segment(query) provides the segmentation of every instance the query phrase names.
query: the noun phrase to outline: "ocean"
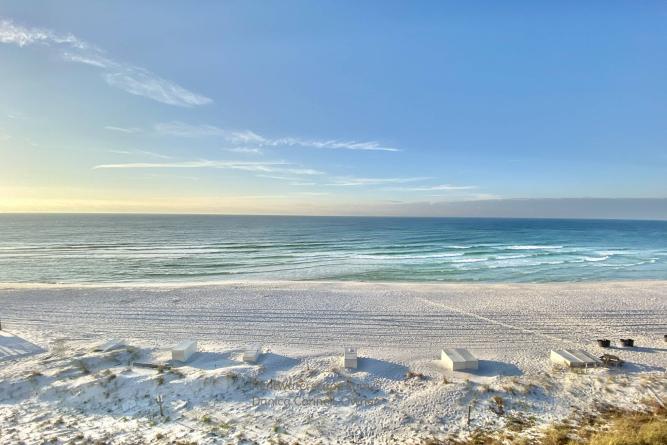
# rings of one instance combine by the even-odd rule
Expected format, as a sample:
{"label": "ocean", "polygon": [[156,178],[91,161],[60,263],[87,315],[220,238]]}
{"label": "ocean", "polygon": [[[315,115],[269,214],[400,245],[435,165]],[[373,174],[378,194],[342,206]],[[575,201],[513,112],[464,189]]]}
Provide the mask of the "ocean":
{"label": "ocean", "polygon": [[667,279],[667,221],[495,219],[469,218],[394,218],[174,215],[48,215],[0,214],[0,283],[35,283],[100,284],[211,282],[230,280],[326,280],[448,282],[544,282]]}

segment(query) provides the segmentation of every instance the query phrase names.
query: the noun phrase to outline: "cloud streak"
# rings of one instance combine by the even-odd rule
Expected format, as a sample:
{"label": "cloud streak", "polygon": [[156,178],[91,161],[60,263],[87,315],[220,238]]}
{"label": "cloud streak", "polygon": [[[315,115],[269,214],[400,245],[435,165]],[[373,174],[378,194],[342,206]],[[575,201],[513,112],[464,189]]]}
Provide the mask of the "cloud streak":
{"label": "cloud streak", "polygon": [[205,168],[239,170],[252,172],[271,173],[281,173],[297,175],[313,176],[324,174],[318,170],[303,168],[298,168],[287,162],[283,161],[256,162],[234,161],[208,160],[196,160],[194,161],[168,162],[154,163],[133,163],[101,164],[93,167],[94,170],[105,169],[186,169]]}
{"label": "cloud streak", "polygon": [[141,132],[141,129],[133,127],[126,128],[126,127],[109,126],[105,126],[104,129],[112,131],[124,133],[129,134],[135,134]]}
{"label": "cloud streak", "polygon": [[268,138],[250,130],[237,131],[224,129],[213,125],[195,125],[177,121],[155,124],[154,129],[158,134],[181,137],[193,138],[208,137],[219,137],[229,143],[257,148],[270,147],[297,147],[323,149],[398,152],[400,149],[385,146],[375,141],[366,141],[362,142],[350,140],[323,140],[294,137],[274,138]]}
{"label": "cloud streak", "polygon": [[393,184],[399,184],[404,183],[417,182],[430,179],[429,177],[404,177],[382,178],[345,177],[337,177],[330,183],[325,185],[334,186],[338,186],[351,187],[372,185]]}
{"label": "cloud streak", "polygon": [[150,151],[140,150],[133,150],[135,151],[125,150],[111,149],[105,151],[116,154],[133,155],[140,155],[153,157],[161,159],[172,159],[174,157]]}
{"label": "cloud streak", "polygon": [[65,61],[82,64],[102,70],[102,77],[107,84],[131,94],[148,98],[158,102],[174,106],[189,107],[205,105],[212,102],[210,98],[190,91],[173,82],[158,76],[144,68],[112,60],[105,55],[104,51],[78,38],[72,34],[61,34],[51,30],[17,25],[12,20],[0,19],[0,43],[14,44],[20,47],[35,45],[40,45],[56,49]]}
{"label": "cloud streak", "polygon": [[235,153],[249,154],[258,155],[263,153],[262,149],[257,148],[241,147],[235,147],[231,148],[227,148],[222,150]]}
{"label": "cloud streak", "polygon": [[442,184],[440,185],[425,186],[413,187],[397,187],[387,188],[384,190],[391,191],[450,191],[467,190],[476,189],[478,186],[459,186],[447,184]]}

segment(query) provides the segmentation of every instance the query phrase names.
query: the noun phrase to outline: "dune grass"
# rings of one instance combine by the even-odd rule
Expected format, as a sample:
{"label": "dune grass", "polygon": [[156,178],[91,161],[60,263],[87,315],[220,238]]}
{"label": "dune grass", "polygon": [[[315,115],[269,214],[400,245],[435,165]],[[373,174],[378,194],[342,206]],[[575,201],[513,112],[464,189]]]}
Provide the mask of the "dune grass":
{"label": "dune grass", "polygon": [[609,411],[574,422],[555,424],[540,433],[522,434],[521,428],[518,434],[509,431],[501,432],[476,431],[471,434],[467,440],[451,440],[443,442],[436,440],[425,441],[425,444],[433,445],[438,444],[477,445],[667,445],[667,412],[664,408],[658,407],[646,412]]}
{"label": "dune grass", "polygon": [[626,416],[618,417],[612,420],[609,430],[592,434],[586,443],[588,445],[663,445],[667,444],[667,416],[664,412],[661,416],[641,415]]}

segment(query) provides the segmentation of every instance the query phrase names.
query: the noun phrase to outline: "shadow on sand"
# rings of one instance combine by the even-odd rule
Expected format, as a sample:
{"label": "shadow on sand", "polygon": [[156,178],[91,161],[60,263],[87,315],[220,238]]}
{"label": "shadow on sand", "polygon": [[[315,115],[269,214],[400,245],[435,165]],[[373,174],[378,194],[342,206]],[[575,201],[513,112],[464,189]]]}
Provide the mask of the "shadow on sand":
{"label": "shadow on sand", "polygon": [[233,366],[237,366],[242,364],[242,362],[234,360],[230,357],[234,354],[234,351],[224,352],[225,353],[215,352],[210,352],[202,351],[194,354],[188,362],[184,363],[171,361],[168,363],[176,367],[183,366],[204,370],[211,370]]}
{"label": "shadow on sand", "polygon": [[29,355],[45,352],[45,349],[26,340],[4,331],[0,331],[0,361],[13,359]]}
{"label": "shadow on sand", "polygon": [[650,353],[667,352],[667,348],[657,348],[637,346],[629,347],[611,346],[605,349],[619,351]]}
{"label": "shadow on sand", "polygon": [[403,365],[391,362],[376,359],[372,358],[362,357],[359,359],[357,371],[367,372],[377,377],[393,380],[404,380],[405,376],[408,371],[407,367]]}
{"label": "shadow on sand", "polygon": [[654,371],[665,371],[664,367],[643,364],[631,362],[625,362],[622,367],[614,368],[608,368],[613,372],[618,374],[627,373],[642,373]]}
{"label": "shadow on sand", "polygon": [[258,361],[264,368],[261,374],[262,378],[274,378],[280,373],[292,368],[298,364],[301,360],[270,352],[268,352],[261,355]]}
{"label": "shadow on sand", "polygon": [[464,372],[476,376],[484,377],[505,376],[520,376],[524,374],[522,370],[515,365],[511,363],[489,360],[479,360],[479,369]]}

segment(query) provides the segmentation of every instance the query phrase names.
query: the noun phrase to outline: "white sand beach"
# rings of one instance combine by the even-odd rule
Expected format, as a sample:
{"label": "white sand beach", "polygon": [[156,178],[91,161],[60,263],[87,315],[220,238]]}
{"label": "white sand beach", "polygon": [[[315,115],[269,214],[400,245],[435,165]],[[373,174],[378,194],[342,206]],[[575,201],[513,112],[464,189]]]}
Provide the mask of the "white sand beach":
{"label": "white sand beach", "polygon": [[[499,431],[521,418],[521,434],[532,438],[550,423],[610,404],[625,409],[639,409],[648,398],[667,400],[667,342],[667,283],[659,281],[633,282],[525,284],[464,284],[305,282],[247,282],[192,286],[164,285],[120,287],[3,285],[0,291],[0,317],[4,334],[0,338],[0,437],[3,443],[38,443],[55,438],[64,442],[78,438],[123,444],[182,440],[199,443],[414,443],[464,437],[477,430]],[[593,369],[576,372],[554,368],[549,360],[550,349],[580,348],[597,355],[611,352],[627,362],[621,370]],[[168,370],[145,369],[131,366],[132,362],[167,363],[170,347],[184,339],[197,339],[200,351],[189,363]],[[466,347],[480,359],[480,369],[471,373],[446,371],[438,361],[442,347]],[[341,369],[340,354],[347,345],[359,347],[359,369]],[[241,361],[244,346],[260,342],[265,350],[257,365]],[[95,345],[117,337],[131,347],[105,352],[91,352]],[[619,348],[619,338],[634,338],[636,348]],[[596,345],[597,338],[611,338],[613,347],[605,350]],[[164,398],[162,417],[156,396]]]}

